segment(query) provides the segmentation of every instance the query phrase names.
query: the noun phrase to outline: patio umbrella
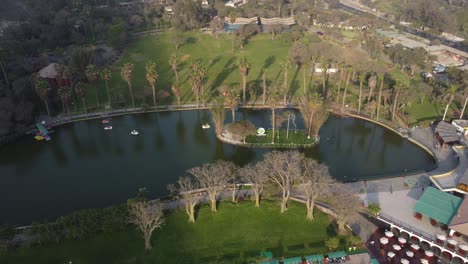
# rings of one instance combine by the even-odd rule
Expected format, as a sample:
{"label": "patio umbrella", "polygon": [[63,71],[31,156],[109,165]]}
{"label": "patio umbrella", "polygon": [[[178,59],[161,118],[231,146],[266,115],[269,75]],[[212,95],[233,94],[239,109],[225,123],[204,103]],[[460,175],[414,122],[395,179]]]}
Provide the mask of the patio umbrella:
{"label": "patio umbrella", "polygon": [[394,236],[393,232],[389,231],[386,231],[385,234],[388,238],[389,236],[389,238]]}
{"label": "patio umbrella", "polygon": [[380,239],[380,243],[385,245],[386,244],[389,242],[388,239],[389,238],[383,237],[381,238]]}
{"label": "patio umbrella", "polygon": [[387,253],[387,256],[391,258],[393,258],[396,254],[390,251],[390,252]]}
{"label": "patio umbrella", "polygon": [[452,239],[447,240],[448,243],[452,245],[457,245],[458,243],[458,242]]}
{"label": "patio umbrella", "polygon": [[425,255],[429,257],[433,257],[434,255],[435,254],[431,251],[425,251]]}
{"label": "patio umbrella", "polygon": [[401,247],[400,246],[395,244],[394,246],[393,244],[393,249],[398,250],[396,251],[401,250]]}
{"label": "patio umbrella", "polygon": [[436,238],[443,241],[447,239],[445,235],[439,234],[435,237],[438,237]]}
{"label": "patio umbrella", "polygon": [[411,251],[407,251],[406,254],[408,257],[413,257],[414,255],[415,254]]}
{"label": "patio umbrella", "polygon": [[459,248],[465,251],[468,251],[468,246],[463,244],[461,244],[460,246],[459,244]]}
{"label": "patio umbrella", "polygon": [[421,264],[429,264],[428,260],[424,259],[421,259]]}
{"label": "patio umbrella", "polygon": [[400,237],[398,240],[401,244],[404,244],[408,241],[404,238]]}
{"label": "patio umbrella", "polygon": [[409,264],[410,263],[409,260],[405,259],[406,258],[402,258],[401,261],[402,264]]}
{"label": "patio umbrella", "polygon": [[419,245],[415,244],[412,244],[411,247],[416,250],[419,250],[420,246],[419,248]]}

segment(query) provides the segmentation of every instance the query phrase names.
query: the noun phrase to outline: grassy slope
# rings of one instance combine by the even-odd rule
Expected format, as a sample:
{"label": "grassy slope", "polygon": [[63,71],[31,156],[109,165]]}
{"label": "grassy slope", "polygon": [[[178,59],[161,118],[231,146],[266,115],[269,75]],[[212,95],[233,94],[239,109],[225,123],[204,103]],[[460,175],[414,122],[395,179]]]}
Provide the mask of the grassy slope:
{"label": "grassy slope", "polygon": [[[272,41],[269,35],[259,35],[250,40],[244,48],[231,53],[231,35],[221,35],[218,39],[209,35],[198,33],[185,33],[189,41],[178,49],[177,54],[181,59],[181,65],[179,65],[179,77],[184,89],[182,103],[193,99],[189,82],[190,64],[193,58],[201,59],[208,70],[204,88],[212,93],[223,84],[241,85],[241,75],[236,65],[237,59],[241,56],[245,56],[251,64],[251,70],[248,77],[248,81],[261,80],[261,69],[268,69],[268,79],[275,79],[280,71],[280,63],[287,58],[288,51],[291,44],[280,39]],[[159,79],[156,85],[156,89],[163,89],[171,94],[171,86],[175,81],[175,76],[168,63],[170,55],[177,53],[171,43],[172,32],[165,32],[160,34],[140,39],[131,44],[117,64],[113,67],[110,88],[113,93],[121,93],[128,98],[128,91],[127,84],[120,78],[120,68],[125,63],[130,62],[135,65],[133,86],[136,94],[142,94],[144,89],[147,96],[151,94],[148,83],[145,78],[145,65],[149,60],[154,60],[158,66]],[[104,82],[101,81],[101,100],[105,100],[105,91]],[[295,72],[295,67],[291,67],[289,75],[290,81]],[[90,104],[94,103],[92,92],[88,97]],[[176,102],[174,97],[171,102]],[[147,102],[150,103],[149,96]]]}
{"label": "grassy slope", "polygon": [[[286,214],[280,215],[278,206],[273,202],[264,202],[261,208],[254,208],[250,202],[241,203],[238,207],[226,202],[221,204],[218,213],[212,215],[207,205],[202,207],[195,224],[188,224],[186,215],[184,211],[176,211],[169,214],[165,226],[153,234],[153,250],[144,253],[143,246],[143,241],[139,233],[133,229],[124,232],[100,235],[92,239],[80,241],[68,241],[58,245],[18,250],[7,257],[0,257],[0,263],[64,263],[71,259],[74,264],[87,263],[207,263],[221,256],[237,259],[242,255],[247,256],[256,256],[261,249],[267,249],[272,250],[275,256],[283,255],[290,256],[314,253],[327,253],[322,242],[335,233],[333,228],[330,224],[328,216],[316,211],[316,220],[308,223],[305,219],[306,211],[302,204],[291,202],[290,208]],[[305,242],[308,249],[303,248]]]}

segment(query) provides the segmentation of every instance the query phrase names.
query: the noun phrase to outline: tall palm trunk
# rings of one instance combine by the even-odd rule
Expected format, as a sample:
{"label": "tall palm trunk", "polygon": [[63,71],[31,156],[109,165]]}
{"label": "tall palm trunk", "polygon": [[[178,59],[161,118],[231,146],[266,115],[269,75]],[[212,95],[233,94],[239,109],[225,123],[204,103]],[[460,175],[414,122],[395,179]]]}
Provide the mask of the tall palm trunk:
{"label": "tall palm trunk", "polygon": [[108,82],[108,80],[105,80],[106,87],[108,99],[108,105],[111,106],[111,101],[109,89]]}
{"label": "tall palm trunk", "polygon": [[275,108],[273,107],[271,108],[272,112],[272,144],[274,144],[275,130],[275,125],[276,127],[275,121],[276,117],[275,116]]}
{"label": "tall palm trunk", "polygon": [[395,91],[395,95],[393,105],[392,118],[392,122],[394,119],[394,118],[396,110],[397,104],[399,93],[399,88]]}
{"label": "tall palm trunk", "polygon": [[232,107],[231,109],[232,121],[234,124],[235,120],[235,108]]}
{"label": "tall palm trunk", "polygon": [[83,107],[84,107],[85,113],[87,116],[87,108],[86,99],[84,98],[82,98]]}
{"label": "tall palm trunk", "polygon": [[153,100],[154,107],[156,107],[156,100],[155,89],[155,85],[151,85],[152,90]]}
{"label": "tall palm trunk", "polygon": [[462,118],[464,114],[464,112],[466,108],[466,106],[468,102],[468,96],[465,100],[464,105],[461,112],[459,119],[463,119]]}
{"label": "tall palm trunk", "polygon": [[455,96],[451,95],[448,103],[447,104],[447,105],[445,109],[443,117],[443,121],[445,121],[446,115],[448,111],[448,109],[451,104],[453,100],[453,97]]}
{"label": "tall palm trunk", "polygon": [[100,105],[99,99],[99,96],[98,91],[99,93],[98,87],[95,83],[94,85],[95,91],[95,95],[98,109]]}
{"label": "tall palm trunk", "polygon": [[244,72],[242,75],[242,80],[243,84],[242,82],[243,94],[243,105],[247,104],[246,103],[246,88],[247,76]]}
{"label": "tall palm trunk", "polygon": [[265,105],[266,101],[266,75],[264,71],[262,76],[263,82],[263,105]]}
{"label": "tall palm trunk", "polygon": [[379,118],[380,108],[381,104],[381,100],[383,87],[384,81],[384,77],[382,76],[381,84],[379,88],[379,92],[378,99],[377,109],[376,120],[380,119]]}
{"label": "tall palm trunk", "polygon": [[360,81],[359,91],[358,106],[358,114],[360,114],[361,107],[362,101],[362,87],[363,83],[364,82]]}
{"label": "tall palm trunk", "polygon": [[285,78],[284,89],[283,100],[283,104],[286,105],[287,101],[288,85],[288,70],[286,67],[285,72]]}
{"label": "tall palm trunk", "polygon": [[343,111],[344,110],[346,98],[348,86],[349,84],[349,78],[350,80],[352,70],[349,70],[347,74],[347,80],[346,78],[345,88],[343,93],[343,97],[341,111]]}
{"label": "tall palm trunk", "polygon": [[62,110],[64,113],[66,110],[64,100],[64,98],[63,97],[59,97],[61,98]]}
{"label": "tall palm trunk", "polygon": [[43,100],[44,104],[45,104],[47,113],[50,118],[51,114],[50,116],[50,110],[48,104],[46,100]]}
{"label": "tall palm trunk", "polygon": [[336,101],[337,103],[339,102],[339,98],[341,86],[342,78],[344,76],[342,76],[344,72],[343,69],[340,71],[339,82],[338,80],[337,91]]}
{"label": "tall palm trunk", "polygon": [[133,108],[135,108],[135,104],[134,99],[133,91],[132,87],[131,82],[128,82],[128,87],[130,92],[132,103]]}
{"label": "tall palm trunk", "polygon": [[307,92],[306,87],[306,68],[307,68],[305,64],[302,65],[303,69],[303,92],[305,96]]}
{"label": "tall palm trunk", "polygon": [[324,73],[322,73],[322,95],[325,99],[326,97],[326,73],[327,69],[321,69],[324,70]]}

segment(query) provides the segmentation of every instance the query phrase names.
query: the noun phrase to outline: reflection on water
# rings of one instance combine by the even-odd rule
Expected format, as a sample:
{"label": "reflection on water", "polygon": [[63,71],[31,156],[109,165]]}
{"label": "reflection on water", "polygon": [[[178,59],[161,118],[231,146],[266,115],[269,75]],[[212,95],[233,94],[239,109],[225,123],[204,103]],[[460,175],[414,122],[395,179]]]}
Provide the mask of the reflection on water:
{"label": "reflection on water", "polygon": [[[68,124],[54,129],[51,142],[36,142],[30,135],[18,142],[0,149],[0,222],[27,224],[34,220],[52,219],[77,209],[102,207],[125,202],[129,198],[135,196],[139,188],[146,187],[152,197],[167,195],[166,185],[173,183],[190,168],[218,159],[229,160],[241,165],[259,160],[268,149],[253,149],[223,144],[216,139],[209,111],[196,111],[159,113],[130,116],[113,117],[111,123],[113,130],[104,130],[104,125],[98,120]],[[394,133],[373,124],[359,120],[330,117],[320,131],[321,143],[315,147],[301,150],[307,156],[326,163],[335,179],[348,181],[407,171],[426,169],[432,166],[433,160],[428,154]],[[249,120],[259,127],[270,127],[270,111],[252,111],[240,110],[236,115],[236,120]],[[304,127],[298,113],[296,120],[299,130]],[[137,129],[141,135],[135,136],[129,135],[132,129]],[[202,129],[202,124],[210,122],[211,129]],[[227,118],[226,122],[231,122],[231,118]]]}

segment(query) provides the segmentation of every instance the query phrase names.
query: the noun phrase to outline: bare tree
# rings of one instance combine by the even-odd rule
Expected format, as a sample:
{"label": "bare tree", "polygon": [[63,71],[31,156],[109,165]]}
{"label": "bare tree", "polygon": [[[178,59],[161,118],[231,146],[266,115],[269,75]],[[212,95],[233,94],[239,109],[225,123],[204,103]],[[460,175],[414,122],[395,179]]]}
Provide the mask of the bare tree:
{"label": "bare tree", "polygon": [[356,213],[360,206],[359,198],[355,196],[351,188],[346,185],[342,183],[334,183],[331,198],[331,203],[333,210],[337,216],[336,220],[340,231],[344,231],[346,223],[352,215]]}
{"label": "bare tree", "polygon": [[231,178],[234,171],[235,166],[232,162],[222,161],[217,161],[213,163],[206,163],[201,166],[190,169],[188,172],[196,177],[199,181],[200,187],[205,189],[208,195],[211,205],[211,211],[216,213],[217,209],[217,199],[220,192],[223,191]]}
{"label": "bare tree", "polygon": [[158,202],[137,201],[129,204],[129,209],[130,217],[129,222],[134,224],[143,232],[143,236],[145,243],[145,249],[149,250],[152,248],[150,239],[153,232],[156,228],[160,228],[164,222],[163,205]]}
{"label": "bare tree", "polygon": [[334,181],[330,175],[328,167],[324,164],[320,164],[316,161],[312,159],[304,158],[302,166],[302,174],[299,180],[299,185],[298,189],[302,192],[306,200],[307,215],[306,219],[311,221],[314,219],[313,212],[314,207],[316,199],[320,196],[326,193],[332,185],[333,185]]}
{"label": "bare tree", "polygon": [[329,112],[327,108],[322,97],[318,93],[314,93],[310,95],[305,95],[299,99],[298,105],[304,121],[304,124],[308,132],[308,139],[312,135],[316,136],[318,134],[319,130],[323,124],[327,120]]}
{"label": "bare tree", "polygon": [[269,177],[270,181],[278,185],[281,190],[282,194],[281,201],[281,213],[284,213],[287,209],[287,203],[289,199],[292,186],[293,186],[297,179],[300,175],[300,165],[303,158],[304,160],[304,155],[296,151],[281,152],[277,151],[273,151],[268,153],[264,155],[264,162],[266,169],[266,173]]}
{"label": "bare tree", "polygon": [[172,193],[178,193],[182,198],[182,200],[185,206],[186,212],[189,218],[190,223],[195,223],[195,208],[200,201],[200,197],[198,192],[199,188],[198,182],[194,181],[189,177],[180,177],[178,181],[178,188],[173,185],[169,185],[168,188]]}
{"label": "bare tree", "polygon": [[267,173],[266,166],[264,162],[259,162],[254,165],[249,164],[242,168],[241,168],[239,173],[241,178],[244,182],[252,184],[251,187],[255,197],[255,207],[260,207],[260,197],[263,191],[265,185],[269,178]]}

